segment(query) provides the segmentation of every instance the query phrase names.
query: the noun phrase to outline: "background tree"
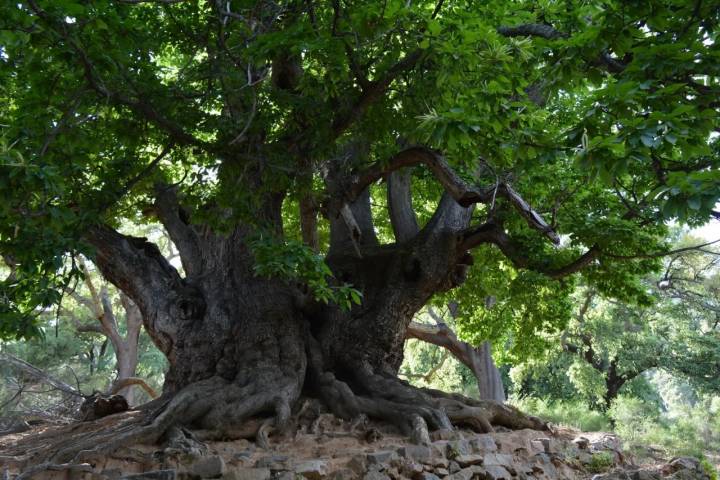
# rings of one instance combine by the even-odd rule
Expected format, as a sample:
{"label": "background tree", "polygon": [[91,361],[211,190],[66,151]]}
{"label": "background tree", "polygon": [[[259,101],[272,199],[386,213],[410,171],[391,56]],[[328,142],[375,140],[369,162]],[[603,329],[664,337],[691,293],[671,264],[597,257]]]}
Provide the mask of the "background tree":
{"label": "background tree", "polygon": [[[78,270],[69,257],[80,252],[89,255],[105,277],[139,306],[149,335],[170,362],[163,392],[170,402],[146,424],[113,437],[107,448],[131,441],[154,441],[181,422],[209,429],[231,429],[260,414],[272,417],[261,429],[283,429],[302,390],[321,397],[342,418],[364,413],[388,420],[426,440],[426,429],[461,423],[487,431],[493,422],[511,426],[540,426],[511,408],[415,389],[397,380],[407,325],[423,305],[462,284],[470,266],[476,294],[506,293],[486,318],[490,329],[528,334],[561,328],[568,316],[539,315],[523,326],[523,310],[540,312],[548,304],[534,300],[569,294],[576,272],[602,294],[642,298],[638,277],[656,266],[666,219],[704,223],[718,199],[717,139],[718,48],[715,39],[719,12],[709,3],[671,1],[540,4],[533,2],[329,2],[30,1],[0,6],[0,99],[4,141],[0,182],[0,249],[17,267],[2,284],[1,334],[25,337],[37,333],[36,310],[56,303]],[[122,221],[141,222],[144,215],[163,223],[179,252],[183,270],[171,266],[153,243],[118,231]],[[98,446],[98,437],[57,450],[53,459],[66,461],[79,449]],[[386,180],[387,210],[372,204]],[[284,218],[295,216],[301,231],[287,234]]]}
{"label": "background tree", "polygon": [[[577,316],[559,336],[557,346],[546,359],[548,367],[527,369],[525,375],[516,374],[521,394],[545,395],[557,399],[581,396],[593,407],[607,410],[622,391],[639,396],[648,389],[647,381],[643,376],[653,369],[663,370],[690,383],[699,392],[720,393],[717,373],[720,368],[720,342],[716,322],[716,312],[710,307],[718,300],[711,287],[717,282],[717,251],[708,249],[682,251],[667,258],[663,276],[647,279],[656,303],[651,307],[641,307],[601,297],[591,289],[587,289],[579,296]],[[538,380],[544,376],[552,376],[553,366],[557,367],[558,379],[547,384],[549,388],[538,388]],[[569,381],[574,388],[549,387]],[[694,302],[678,301],[679,296],[689,296]],[[696,243],[698,239],[686,239],[682,244]]]}
{"label": "background tree", "polygon": [[[437,346],[446,350],[438,363],[434,362],[429,372],[424,375],[424,380],[429,381],[435,370],[442,366],[447,354],[451,354],[471,371],[477,384],[478,398],[504,402],[506,398],[501,375],[493,359],[490,342],[486,340],[480,345],[476,347],[459,339],[453,330],[440,315],[430,307],[427,314],[434,320],[434,324],[413,321],[407,326],[406,335],[408,339],[414,338]],[[457,310],[457,303],[448,304],[448,315],[454,319],[453,312]]]}
{"label": "background tree", "polygon": [[133,385],[120,386],[128,383],[128,379],[135,378],[138,361],[138,347],[140,331],[142,326],[142,316],[138,307],[123,292],[118,295],[124,314],[123,318],[125,334],[122,334],[109,291],[107,285],[103,285],[98,289],[84,260],[78,259],[80,267],[83,273],[83,281],[90,295],[84,296],[75,289],[69,291],[68,294],[91,312],[94,321],[86,324],[76,317],[72,317],[78,332],[95,333],[105,336],[112,346],[117,362],[116,366],[117,376],[110,390],[124,396],[130,405],[134,404]]}

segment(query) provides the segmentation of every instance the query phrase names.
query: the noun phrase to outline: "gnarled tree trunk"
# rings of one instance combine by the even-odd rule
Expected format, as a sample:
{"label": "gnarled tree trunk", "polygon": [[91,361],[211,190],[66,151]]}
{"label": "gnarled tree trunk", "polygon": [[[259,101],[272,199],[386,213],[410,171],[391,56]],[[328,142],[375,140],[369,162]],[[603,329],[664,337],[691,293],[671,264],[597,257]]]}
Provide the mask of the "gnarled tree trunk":
{"label": "gnarled tree trunk", "polygon": [[[258,276],[251,244],[257,237],[257,228],[241,221],[229,232],[217,232],[208,226],[191,224],[174,187],[157,186],[154,210],[178,249],[185,275],[181,275],[147,239],[127,236],[101,224],[90,229],[84,238],[96,248],[95,262],[103,274],[137,305],[149,336],[170,361],[163,393],[146,422],[124,430],[105,443],[92,438],[58,450],[51,459],[66,461],[82,450],[112,449],[122,444],[178,438],[176,425],[207,430],[222,436],[245,436],[256,433],[263,442],[268,432],[286,430],[301,393],[322,399],[335,414],[347,419],[363,414],[391,422],[419,442],[429,442],[428,430],[464,425],[486,433],[495,424],[516,428],[543,428],[544,423],[498,402],[470,399],[433,390],[416,388],[397,378],[408,324],[433,294],[459,286],[472,259],[468,250],[482,243],[495,243],[512,255],[514,246],[498,223],[470,228],[473,203],[504,195],[535,226],[553,238],[541,219],[507,185],[486,190],[472,189],[454,174],[440,156],[427,149],[411,148],[396,156],[390,167],[370,168],[364,175],[332,177],[343,169],[332,171],[326,180],[331,196],[323,211],[330,223],[330,245],[325,260],[337,281],[351,284],[363,293],[362,304],[345,311],[337,305],[316,303],[303,286],[278,278]],[[421,228],[411,213],[410,187],[399,168],[420,163],[427,163],[446,188],[433,217]],[[381,177],[388,177],[388,199],[396,243],[381,245],[375,236],[367,187]],[[252,223],[261,224],[273,235],[282,235],[282,195],[264,194]],[[314,233],[308,230],[303,234],[314,249]],[[311,229],[315,222],[307,221],[302,229]]]}

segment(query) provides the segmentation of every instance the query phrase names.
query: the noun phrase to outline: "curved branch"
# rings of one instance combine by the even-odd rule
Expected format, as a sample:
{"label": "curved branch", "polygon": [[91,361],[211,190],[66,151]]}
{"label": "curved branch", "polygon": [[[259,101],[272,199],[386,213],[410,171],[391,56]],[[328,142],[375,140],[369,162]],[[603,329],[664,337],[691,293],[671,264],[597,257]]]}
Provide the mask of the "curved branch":
{"label": "curved branch", "polygon": [[186,275],[191,276],[198,274],[201,268],[200,260],[201,254],[198,237],[195,231],[189,223],[185,212],[179,202],[176,188],[158,184],[155,188],[155,212],[179,251],[181,261]]}
{"label": "curved branch", "polygon": [[109,393],[111,395],[117,394],[121,390],[127,387],[131,386],[136,385],[144,389],[152,399],[156,399],[159,395],[146,381],[141,378],[137,377],[130,377],[126,378],[120,379],[112,386]]}
{"label": "curved branch", "polygon": [[524,249],[511,238],[498,223],[489,222],[465,231],[460,246],[460,250],[469,250],[479,245],[488,243],[496,245],[501,251],[516,267],[536,271],[554,279],[559,279],[578,272],[594,261],[602,251],[597,245],[593,246],[582,255],[573,261],[562,267],[553,269],[533,264],[529,258],[524,253]]}
{"label": "curved branch", "polygon": [[403,242],[411,239],[418,233],[419,229],[415,212],[412,205],[411,180],[411,171],[407,169],[392,172],[388,177],[387,186],[387,191],[389,214],[396,241],[397,242]]}
{"label": "curved branch", "polygon": [[536,36],[551,40],[562,38],[569,38],[568,34],[559,31],[547,24],[520,24],[522,25],[510,26],[503,26],[498,28],[497,31],[502,35],[507,37],[526,36]]}
{"label": "curved branch", "polygon": [[498,384],[494,382],[500,377],[491,374],[491,369],[497,370],[490,355],[490,345],[487,341],[477,348],[468,343],[458,339],[457,335],[444,322],[433,325],[411,322],[406,329],[406,338],[414,338],[443,348],[450,352],[454,357],[472,371],[478,382],[478,387],[482,399],[487,399],[505,402],[504,393],[501,382]]}
{"label": "curved branch", "polygon": [[348,191],[349,198],[353,199],[368,186],[387,175],[401,168],[422,164],[426,165],[446,190],[459,205],[466,207],[476,203],[492,203],[496,197],[502,197],[508,200],[518,212],[526,220],[530,227],[541,232],[555,244],[559,243],[559,237],[549,225],[529,205],[511,186],[503,181],[489,187],[479,188],[468,184],[450,167],[445,159],[440,153],[422,146],[414,146],[404,150],[392,157],[387,164],[376,163],[357,176]]}
{"label": "curved branch", "polygon": [[[523,24],[514,26],[503,26],[498,28],[497,32],[506,37],[529,36],[540,37],[549,40],[555,40],[563,38],[570,38],[569,34],[562,32],[547,24]],[[607,52],[602,52],[596,60],[589,63],[597,66],[601,66],[611,73],[621,73],[626,68],[626,64],[613,57]]]}
{"label": "curved branch", "polygon": [[206,306],[204,297],[197,287],[183,280],[177,271],[163,256],[157,246],[149,242],[145,239],[124,235],[105,225],[99,225],[89,228],[83,239],[95,248],[94,261],[105,278],[128,296],[139,307],[146,330],[158,348],[167,356],[172,355],[177,336],[179,325],[190,322],[196,322],[203,317]]}

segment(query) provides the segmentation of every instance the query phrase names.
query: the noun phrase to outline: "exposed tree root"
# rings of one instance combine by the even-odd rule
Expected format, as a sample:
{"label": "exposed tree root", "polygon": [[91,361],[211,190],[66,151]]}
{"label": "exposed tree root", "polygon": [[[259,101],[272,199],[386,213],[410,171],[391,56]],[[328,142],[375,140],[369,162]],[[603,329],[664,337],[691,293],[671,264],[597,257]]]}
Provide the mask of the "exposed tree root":
{"label": "exposed tree root", "polygon": [[282,431],[286,428],[290,418],[290,405],[296,401],[300,393],[300,385],[296,378],[288,378],[278,371],[256,370],[251,381],[242,386],[237,385],[217,377],[194,383],[181,390],[168,401],[155,402],[154,408],[114,415],[92,422],[86,422],[53,432],[27,437],[3,453],[13,457],[19,466],[34,465],[32,473],[64,464],[81,463],[113,452],[122,447],[140,443],[149,444],[162,443],[166,448],[167,453],[180,452],[198,455],[206,453],[202,442],[185,427],[196,427],[225,436],[234,427],[244,424],[247,419],[265,413],[273,414],[265,430]]}
{"label": "exposed tree root", "polygon": [[[0,453],[14,460],[20,469],[35,464],[32,472],[88,462],[134,444],[161,444],[167,456],[180,453],[198,456],[207,453],[203,440],[229,438],[255,438],[259,447],[268,448],[270,434],[281,434],[303,419],[309,426],[315,418],[307,404],[293,415],[292,408],[297,403],[303,383],[306,379],[304,364],[302,371],[289,374],[277,368],[257,368],[245,370],[233,381],[215,377],[193,383],[171,396],[161,397],[138,409],[26,437]],[[495,424],[515,429],[522,428],[545,429],[547,424],[516,409],[491,401],[481,401],[433,390],[416,388],[390,374],[376,372],[368,365],[340,370],[349,373],[347,378],[340,379],[325,366],[319,345],[310,336],[307,343],[307,391],[320,398],[335,415],[350,421],[369,417],[386,421],[396,426],[416,443],[425,444],[430,442],[429,429],[453,429],[453,425],[463,425],[480,432],[491,432]]]}
{"label": "exposed tree root", "polygon": [[503,426],[512,429],[525,429],[545,430],[549,428],[547,423],[536,417],[527,415],[515,407],[490,400],[479,400],[466,397],[462,395],[444,392],[437,389],[421,389],[426,394],[434,399],[437,404],[442,406],[455,424],[465,424],[475,429],[471,422],[473,417],[482,414],[490,425]]}
{"label": "exposed tree root", "polygon": [[388,421],[394,424],[417,443],[424,444],[429,442],[429,429],[452,429],[454,425],[463,425],[481,433],[493,432],[493,424],[515,429],[523,428],[546,429],[547,425],[537,418],[528,416],[516,409],[494,401],[469,399],[463,396],[429,389],[419,389],[392,375],[376,372],[368,365],[343,369],[353,374],[347,382],[340,380],[332,373],[325,369],[321,352],[316,342],[311,338],[308,342],[308,367],[311,380],[332,412],[342,418],[351,419],[363,414]]}

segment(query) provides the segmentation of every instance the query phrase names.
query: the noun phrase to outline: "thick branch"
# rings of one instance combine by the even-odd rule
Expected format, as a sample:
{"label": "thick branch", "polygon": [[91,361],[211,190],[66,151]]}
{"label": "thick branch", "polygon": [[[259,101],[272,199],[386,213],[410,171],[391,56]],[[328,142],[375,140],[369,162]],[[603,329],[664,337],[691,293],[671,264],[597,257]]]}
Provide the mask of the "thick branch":
{"label": "thick branch", "polygon": [[158,184],[156,187],[155,212],[179,251],[184,271],[187,276],[192,276],[200,273],[201,267],[201,253],[197,234],[189,222],[187,213],[183,209],[178,200],[176,188]]}
{"label": "thick branch", "polygon": [[386,164],[375,164],[360,174],[349,190],[348,196],[352,199],[368,186],[383,177],[401,168],[421,164],[425,164],[433,173],[438,180],[457,203],[464,207],[477,203],[493,203],[497,197],[502,197],[509,201],[531,227],[541,232],[555,243],[559,243],[559,238],[552,228],[546,223],[538,213],[534,211],[525,200],[507,184],[499,181],[497,184],[483,188],[479,188],[468,184],[450,167],[444,157],[437,152],[423,146],[414,146],[406,149],[396,155]]}
{"label": "thick branch", "polygon": [[336,214],[330,217],[331,236],[330,241],[330,254],[345,251],[353,250],[361,257],[361,247],[378,245],[378,241],[375,233],[370,203],[369,190],[365,189],[353,202],[345,203]]}
{"label": "thick branch", "polygon": [[412,204],[411,181],[412,173],[410,169],[393,171],[388,177],[387,186],[388,205],[390,218],[396,241],[399,243],[409,240],[415,236],[419,230],[415,211]]}
{"label": "thick branch", "polygon": [[559,31],[547,24],[522,24],[515,26],[507,26],[499,27],[497,30],[501,35],[509,37],[524,36],[536,36],[551,40],[570,37],[569,35]]}
{"label": "thick branch", "polygon": [[524,252],[523,247],[515,242],[498,224],[491,222],[467,230],[463,235],[463,240],[460,246],[461,250],[469,250],[479,245],[488,243],[496,245],[509,260],[518,268],[530,269],[546,275],[551,278],[558,279],[576,273],[586,267],[600,255],[600,248],[596,245],[592,247],[582,255],[573,261],[562,267],[553,269],[534,264]]}
{"label": "thick branch", "polygon": [[[84,237],[95,249],[95,263],[106,278],[132,299],[142,310],[148,332],[155,339],[158,330],[167,333],[175,331],[174,325],[167,322],[180,320],[181,316],[193,317],[204,308],[203,300],[192,287],[185,284],[175,268],[170,265],[157,247],[145,239],[124,235],[104,225],[99,225],[89,229]],[[159,309],[166,313],[172,308],[176,308],[172,315],[158,315]]]}

